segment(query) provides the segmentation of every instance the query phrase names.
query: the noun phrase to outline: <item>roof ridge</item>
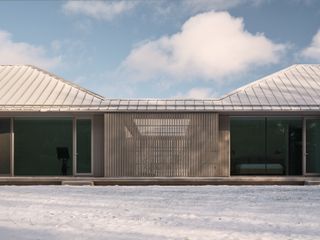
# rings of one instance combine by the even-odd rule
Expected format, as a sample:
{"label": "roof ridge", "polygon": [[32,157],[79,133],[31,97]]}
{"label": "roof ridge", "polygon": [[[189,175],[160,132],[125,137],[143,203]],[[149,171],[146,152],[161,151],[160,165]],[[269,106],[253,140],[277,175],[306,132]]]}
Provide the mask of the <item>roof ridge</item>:
{"label": "roof ridge", "polygon": [[85,92],[89,94],[94,96],[95,97],[101,99],[99,100],[104,100],[105,98],[104,96],[100,95],[77,84],[67,80],[59,76],[48,71],[33,65],[28,64],[25,64],[21,65],[2,65],[5,66],[27,66],[37,70],[54,78],[60,81],[65,83],[66,84],[76,88]]}

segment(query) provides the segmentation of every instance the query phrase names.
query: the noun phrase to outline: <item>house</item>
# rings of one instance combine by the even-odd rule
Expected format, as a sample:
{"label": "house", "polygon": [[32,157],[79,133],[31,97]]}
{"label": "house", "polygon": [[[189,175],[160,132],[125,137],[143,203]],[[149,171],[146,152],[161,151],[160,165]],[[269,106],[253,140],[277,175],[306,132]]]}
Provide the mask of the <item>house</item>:
{"label": "house", "polygon": [[131,177],[224,177],[244,175],[301,176],[320,175],[320,65],[301,64],[292,66],[242,87],[219,99],[205,99],[201,100],[177,99],[158,100],[154,99],[107,99],[103,97],[36,67],[27,65],[14,65],[0,66],[0,174],[4,176],[58,176]]}

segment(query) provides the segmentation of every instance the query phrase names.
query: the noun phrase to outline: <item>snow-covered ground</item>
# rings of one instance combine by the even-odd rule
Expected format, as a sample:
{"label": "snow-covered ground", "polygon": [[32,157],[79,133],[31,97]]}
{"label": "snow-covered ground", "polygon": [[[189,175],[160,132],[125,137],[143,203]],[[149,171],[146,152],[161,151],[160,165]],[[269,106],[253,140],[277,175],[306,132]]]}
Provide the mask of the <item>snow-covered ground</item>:
{"label": "snow-covered ground", "polygon": [[81,239],[208,239],[277,239],[320,239],[320,187],[314,186],[188,186],[177,186],[165,187],[161,186],[103,187],[40,186],[21,187],[13,186],[1,186],[0,191],[0,239],[12,240],[17,239],[66,239],[70,240]]}

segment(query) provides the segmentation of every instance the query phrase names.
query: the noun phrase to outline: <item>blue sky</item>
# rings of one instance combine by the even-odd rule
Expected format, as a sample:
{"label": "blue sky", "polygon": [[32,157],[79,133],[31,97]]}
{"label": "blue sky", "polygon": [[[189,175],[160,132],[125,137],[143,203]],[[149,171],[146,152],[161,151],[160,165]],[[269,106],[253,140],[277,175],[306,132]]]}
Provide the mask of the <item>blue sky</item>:
{"label": "blue sky", "polygon": [[245,84],[271,73],[296,63],[320,63],[320,1],[316,0],[177,0],[167,1],[163,0],[99,1],[27,1],[0,1],[0,64],[33,64],[52,72],[66,79],[77,83],[104,96],[114,98],[205,98],[218,97]]}

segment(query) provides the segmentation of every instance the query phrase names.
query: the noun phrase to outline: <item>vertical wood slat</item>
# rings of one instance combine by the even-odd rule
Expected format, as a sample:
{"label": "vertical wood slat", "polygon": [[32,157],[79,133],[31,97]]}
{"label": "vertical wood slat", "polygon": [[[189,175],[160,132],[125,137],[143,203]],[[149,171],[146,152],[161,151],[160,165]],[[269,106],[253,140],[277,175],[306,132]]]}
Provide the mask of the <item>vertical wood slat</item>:
{"label": "vertical wood slat", "polygon": [[111,160],[110,155],[110,150],[109,145],[110,139],[109,141],[110,134],[107,134],[108,131],[109,133],[110,126],[109,128],[110,119],[109,121],[110,115],[104,114],[104,124],[105,128],[104,141],[104,164],[105,162],[104,167],[105,167],[104,172],[104,176],[109,176],[109,171],[110,167],[109,162]]}
{"label": "vertical wood slat", "polygon": [[218,142],[222,135],[219,129],[217,113],[105,113],[105,175],[109,177],[146,177],[150,176],[167,177],[216,176],[224,175],[227,167],[220,162],[225,159],[221,157],[221,147]]}
{"label": "vertical wood slat", "polygon": [[220,175],[223,176],[230,176],[230,121],[229,116],[220,116],[219,119],[219,161],[221,165],[220,170]]}
{"label": "vertical wood slat", "polygon": [[93,118],[93,164],[94,162],[93,169],[93,173],[95,177],[105,176],[104,175],[104,145],[105,147],[104,140],[104,116],[102,115],[95,115]]}

